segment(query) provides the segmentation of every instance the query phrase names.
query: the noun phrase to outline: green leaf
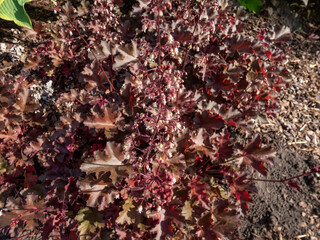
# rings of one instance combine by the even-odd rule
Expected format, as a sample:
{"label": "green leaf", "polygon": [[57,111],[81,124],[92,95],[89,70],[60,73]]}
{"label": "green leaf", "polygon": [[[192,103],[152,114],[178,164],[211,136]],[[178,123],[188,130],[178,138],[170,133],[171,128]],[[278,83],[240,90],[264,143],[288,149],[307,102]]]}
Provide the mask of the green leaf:
{"label": "green leaf", "polygon": [[88,234],[96,232],[96,228],[101,228],[105,225],[101,214],[100,213],[100,212],[95,209],[91,210],[91,209],[87,207],[80,210],[75,218],[80,224],[78,227],[78,230],[80,234],[80,240],[85,239]]}
{"label": "green leaf", "polygon": [[302,29],[302,24],[300,24],[297,29],[297,31],[301,31]]}
{"label": "green leaf", "polygon": [[134,223],[132,222],[135,221],[128,216],[128,212],[129,212],[131,208],[134,208],[133,202],[133,198],[129,197],[125,202],[123,206],[123,210],[119,213],[118,219],[117,217],[116,222],[119,224],[129,223],[128,224]]}
{"label": "green leaf", "polygon": [[24,8],[24,4],[33,0],[0,0],[0,18],[1,18],[5,20],[14,21],[17,25],[31,29],[32,29],[32,24],[30,19]]}
{"label": "green leaf", "polygon": [[259,13],[260,11],[260,7],[264,4],[260,1],[262,0],[238,0],[239,3],[247,9],[254,12],[255,13]]}
{"label": "green leaf", "polygon": [[[57,4],[56,0],[51,0],[52,3],[56,6],[57,6]],[[1,1],[2,0],[0,0],[0,1]]]}

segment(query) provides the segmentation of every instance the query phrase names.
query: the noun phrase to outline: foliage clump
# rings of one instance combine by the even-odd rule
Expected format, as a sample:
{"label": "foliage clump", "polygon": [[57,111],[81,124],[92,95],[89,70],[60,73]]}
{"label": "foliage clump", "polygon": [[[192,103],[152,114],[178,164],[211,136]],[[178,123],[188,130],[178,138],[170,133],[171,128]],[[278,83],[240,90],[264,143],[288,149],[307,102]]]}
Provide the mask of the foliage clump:
{"label": "foliage clump", "polygon": [[[239,140],[239,133],[251,134],[253,126],[258,123],[258,116],[276,114],[278,93],[286,85],[288,75],[283,65],[286,56],[277,46],[289,41],[289,32],[276,26],[272,33],[257,29],[257,36],[246,36],[243,9],[233,7],[228,1],[220,0],[155,1],[139,0],[130,8],[122,1],[98,0],[92,5],[85,1],[76,9],[68,2],[61,10],[61,21],[50,37],[44,35],[40,27],[35,28],[42,43],[31,54],[25,66],[26,74],[19,79],[8,83],[1,79],[0,138],[0,185],[0,204],[7,209],[0,218],[0,224],[13,237],[22,229],[28,229],[30,235],[40,233],[43,239],[190,239],[233,239],[242,216],[252,201],[251,195],[256,189],[253,182],[246,178],[249,168],[266,176],[265,163],[272,163],[274,152],[269,146],[261,146],[261,139],[257,136],[247,143]],[[52,81],[53,94],[36,99],[33,83],[44,85]]]}

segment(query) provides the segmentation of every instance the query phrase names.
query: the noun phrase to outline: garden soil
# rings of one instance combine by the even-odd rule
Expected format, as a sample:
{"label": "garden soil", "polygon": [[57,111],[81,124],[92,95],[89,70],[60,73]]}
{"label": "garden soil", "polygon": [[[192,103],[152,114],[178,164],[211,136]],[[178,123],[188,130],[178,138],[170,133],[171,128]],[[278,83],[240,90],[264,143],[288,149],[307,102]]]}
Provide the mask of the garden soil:
{"label": "garden soil", "polygon": [[[264,143],[272,145],[277,151],[277,156],[273,165],[268,167],[268,179],[281,180],[307,172],[320,163],[320,60],[320,0],[308,0],[308,6],[303,6],[305,1],[293,0],[284,1],[278,0],[267,0],[259,15],[251,13],[246,21],[248,27],[248,31],[254,34],[255,27],[262,27],[270,31],[275,24],[285,25],[291,28],[293,40],[289,47],[287,67],[291,75],[291,87],[281,92],[280,111],[276,118],[262,118],[260,122],[255,129],[255,133],[263,135]],[[315,173],[298,179],[298,183],[301,189],[297,192],[282,183],[276,183],[256,181],[258,191],[253,197],[255,202],[251,206],[244,223],[239,230],[239,238],[247,240],[273,239],[286,240],[294,239],[311,240],[320,240],[320,173]],[[11,76],[20,74],[28,52],[37,44],[27,39],[24,32],[12,23],[0,20],[0,74]],[[34,23],[41,22],[46,29],[50,29],[50,25],[55,23],[57,18],[53,12],[51,3],[36,0],[26,5],[26,9]],[[252,178],[263,178],[255,174]]]}
{"label": "garden soil", "polygon": [[[280,180],[292,177],[308,171],[320,164],[320,150],[319,146],[320,126],[320,28],[320,1],[309,1],[308,6],[304,6],[303,1],[268,1],[264,6],[259,15],[250,14],[247,22],[249,31],[258,26],[267,29],[272,29],[273,25],[278,24],[290,27],[292,33],[292,41],[289,47],[287,67],[291,75],[291,86],[281,93],[279,115],[273,119],[264,119],[256,128],[256,133],[261,133],[265,141],[273,146],[278,152],[273,166],[268,167],[268,179]],[[257,182],[258,193],[253,197],[254,203],[247,214],[245,223],[239,230],[240,237],[247,240],[260,239],[303,239],[320,240],[320,174],[316,173],[301,178],[297,181],[301,191],[297,192],[281,183]],[[253,178],[260,178],[256,174]]]}

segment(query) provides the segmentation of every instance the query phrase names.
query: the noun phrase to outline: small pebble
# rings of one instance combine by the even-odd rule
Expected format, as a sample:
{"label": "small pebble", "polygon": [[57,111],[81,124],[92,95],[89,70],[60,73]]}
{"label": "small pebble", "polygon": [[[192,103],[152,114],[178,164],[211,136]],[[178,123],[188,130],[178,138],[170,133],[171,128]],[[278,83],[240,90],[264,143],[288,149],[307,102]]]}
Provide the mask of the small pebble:
{"label": "small pebble", "polygon": [[300,227],[304,228],[308,226],[306,222],[302,222],[300,225]]}
{"label": "small pebble", "polygon": [[313,136],[313,131],[309,131],[311,130],[307,131],[307,134],[311,136],[312,134]]}
{"label": "small pebble", "polygon": [[269,7],[265,10],[267,11],[269,16],[272,16],[273,12],[273,8]]}
{"label": "small pebble", "polygon": [[299,203],[299,207],[300,206],[304,208],[306,208],[308,206],[306,202],[302,201]]}
{"label": "small pebble", "polygon": [[2,52],[6,52],[6,44],[4,43],[0,43],[0,51]]}
{"label": "small pebble", "polygon": [[310,223],[312,226],[315,222],[313,216],[312,218],[311,216],[309,224]]}

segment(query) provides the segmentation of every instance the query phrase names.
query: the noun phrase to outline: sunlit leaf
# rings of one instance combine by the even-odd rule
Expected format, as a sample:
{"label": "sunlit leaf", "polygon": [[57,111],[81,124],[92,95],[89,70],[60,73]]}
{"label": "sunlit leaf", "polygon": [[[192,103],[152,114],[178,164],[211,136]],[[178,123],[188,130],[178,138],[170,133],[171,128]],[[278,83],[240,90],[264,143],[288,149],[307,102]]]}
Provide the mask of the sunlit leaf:
{"label": "sunlit leaf", "polygon": [[262,0],[238,0],[242,6],[243,6],[247,9],[256,13],[259,13],[260,11],[260,7],[264,4],[260,1]]}
{"label": "sunlit leaf", "polygon": [[130,63],[137,60],[138,55],[139,57],[139,52],[137,47],[137,43],[135,42],[130,43],[132,44],[128,44],[122,47],[120,47],[116,50],[120,53],[116,56],[115,61],[113,67],[115,69],[117,69],[122,66]]}
{"label": "sunlit leaf", "polygon": [[82,240],[86,239],[86,235],[92,233],[96,232],[97,228],[101,228],[104,226],[104,222],[102,218],[102,216],[97,210],[86,207],[86,208],[81,209],[78,213],[75,218],[80,224],[78,227],[78,230],[80,234],[80,239]]}
{"label": "sunlit leaf", "polygon": [[133,223],[134,220],[130,217],[128,216],[128,212],[133,208],[134,208],[133,202],[133,198],[129,197],[125,202],[123,206],[123,210],[119,213],[119,215],[116,220],[117,223],[120,224],[128,223],[129,224]]}
{"label": "sunlit leaf", "polygon": [[123,178],[127,176],[131,171],[132,167],[127,165],[123,165],[124,156],[122,150],[121,144],[117,144],[114,142],[107,142],[106,147],[103,152],[98,150],[94,152],[94,159],[89,159],[81,165],[80,169],[87,173],[94,173],[98,176],[106,172],[110,172],[110,177],[114,185],[118,178]]}
{"label": "sunlit leaf", "polygon": [[191,203],[190,201],[186,201],[182,209],[182,211],[181,215],[185,217],[187,220],[191,220],[192,218],[193,209],[192,208]]}
{"label": "sunlit leaf", "polygon": [[31,21],[24,8],[24,4],[31,1],[32,0],[0,0],[0,18],[2,18],[6,20],[13,21],[18,25],[24,27],[26,27],[32,29],[32,25]]}

